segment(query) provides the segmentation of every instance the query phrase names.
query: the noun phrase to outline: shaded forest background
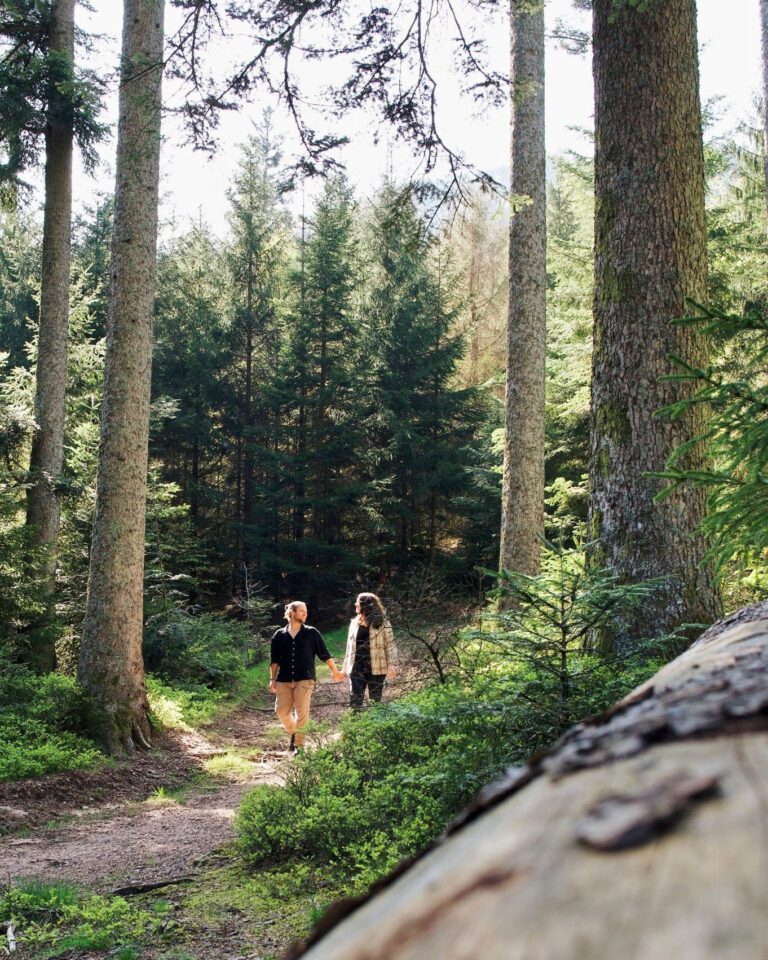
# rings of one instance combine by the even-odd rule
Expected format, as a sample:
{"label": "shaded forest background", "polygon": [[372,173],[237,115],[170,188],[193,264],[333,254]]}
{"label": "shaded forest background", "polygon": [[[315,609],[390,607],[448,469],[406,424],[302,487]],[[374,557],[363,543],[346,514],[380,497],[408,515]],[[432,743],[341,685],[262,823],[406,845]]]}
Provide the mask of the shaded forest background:
{"label": "shaded forest background", "polygon": [[[409,190],[387,182],[374,198],[357,198],[342,177],[329,180],[313,209],[293,219],[288,204],[289,178],[266,119],[242,147],[239,174],[230,187],[229,233],[222,241],[202,222],[167,240],[160,253],[154,354],[149,517],[147,529],[146,610],[149,621],[159,606],[254,615],[295,596],[306,598],[317,621],[328,625],[347,612],[353,594],[366,587],[384,592],[416,566],[438,566],[460,591],[479,599],[498,554],[498,541],[506,306],[506,223],[495,195],[477,193],[471,206],[440,227]],[[592,285],[592,168],[586,157],[570,156],[550,161],[548,207],[548,376],[546,421],[547,524],[549,535],[570,537],[586,518]],[[56,623],[45,627],[64,639],[76,636],[82,618],[94,497],[111,232],[111,200],[107,200],[75,224],[66,458],[61,484],[63,515]],[[40,226],[21,206],[2,212],[2,392],[3,630],[16,643],[35,627],[36,593],[23,565],[25,468],[34,419],[33,395],[40,268]],[[738,314],[765,307],[762,265],[765,248],[759,130],[743,127],[732,139],[708,145],[710,301]],[[727,587],[735,602],[764,578],[760,561],[732,573]]]}
{"label": "shaded forest background", "polygon": [[[707,249],[675,251],[681,284],[703,282],[689,319],[668,316],[669,270],[652,230],[631,225],[631,209],[612,238],[610,163],[627,147],[623,129],[604,119],[605,154],[549,157],[546,168],[546,392],[544,408],[544,523],[539,522],[538,462],[513,463],[503,441],[528,425],[510,418],[504,388],[527,363],[508,351],[510,203],[491,189],[466,186],[462,205],[448,209],[442,187],[387,179],[373,196],[360,196],[336,169],[313,201],[283,155],[267,112],[245,138],[228,195],[228,231],[221,237],[204,222],[164,233],[156,256],[148,231],[138,231],[150,269],[122,272],[123,293],[156,291],[153,316],[135,318],[115,294],[116,263],[133,212],[110,197],[75,218],[68,297],[59,297],[68,331],[63,467],[47,472],[34,467],[45,376],[38,380],[47,257],[41,224],[22,176],[36,162],[25,134],[42,126],[24,112],[30,101],[56,106],[49,86],[39,97],[34,70],[0,122],[8,151],[0,225],[0,782],[104,764],[104,752],[130,756],[164,727],[204,726],[223,709],[250,709],[265,686],[265,643],[289,599],[304,599],[338,656],[354,598],[362,589],[380,592],[390,611],[404,664],[392,702],[343,719],[339,734],[293,762],[284,787],[259,787],[245,799],[238,818],[237,883],[272,883],[325,904],[335,895],[361,892],[401,859],[421,851],[476,792],[506,768],[551,745],[574,722],[605,708],[690,642],[700,625],[683,622],[695,577],[712,568],[711,611],[763,598],[768,579],[766,320],[768,301],[764,135],[757,119],[704,144]],[[152,369],[146,537],[141,406],[105,417],[109,362],[116,334],[140,328]],[[605,359],[646,359],[626,330],[647,333],[655,356],[642,372],[647,396],[670,379],[682,387],[667,410],[635,406],[636,432],[626,429],[630,402]],[[504,473],[535,507],[527,524],[530,550],[498,573]],[[136,445],[107,462],[113,480],[133,471],[134,509],[105,522],[96,505],[115,495],[104,487],[105,441],[126,426]],[[689,359],[665,357],[669,330],[682,322],[703,331],[706,350]],[[29,516],[30,491],[43,491],[62,520],[45,546]],[[671,501],[669,538],[684,561],[677,570],[636,518],[658,519]],[[683,436],[665,466],[668,443],[654,473],[625,469],[638,447]],[[659,175],[673,228],[698,183]],[[645,6],[602,3],[603,21],[645,34]],[[672,47],[682,5],[656,6],[656,54]],[[39,902],[10,887],[0,907],[36,928]],[[640,169],[655,158],[654,111],[638,96],[636,130],[645,123]],[[691,65],[664,100],[671,117],[697,98]],[[691,490],[707,502],[702,556],[686,554],[700,514],[684,509]],[[610,527],[596,499],[598,486],[620,503],[630,477],[629,509]],[[76,103],[85,144],[102,135],[94,100]],[[640,253],[624,288],[614,267],[635,235]],[[510,225],[544,250],[544,221],[529,231],[524,203]],[[601,40],[595,44],[605,61],[632,47],[621,31]],[[536,287],[529,256],[519,256],[515,292]],[[159,124],[161,56],[138,79],[154,80]],[[438,150],[417,114],[411,139]],[[633,54],[621,62],[628,77],[647,89]],[[688,52],[695,61],[694,4],[687,4]],[[94,590],[94,569],[120,556],[126,572],[115,563]],[[652,309],[638,309],[630,297],[645,284]],[[615,91],[600,88],[597,106],[616,108]],[[543,16],[538,6],[512,4],[522,19]],[[685,147],[698,157],[700,133],[693,122]],[[40,924],[40,943],[54,943],[60,932]],[[149,164],[160,138],[144,137]],[[593,358],[593,339],[615,338]],[[653,196],[632,194],[647,214]],[[15,77],[0,72],[0,85],[12,91]],[[626,307],[625,325],[609,314]],[[158,22],[146,31],[160,44]]]}

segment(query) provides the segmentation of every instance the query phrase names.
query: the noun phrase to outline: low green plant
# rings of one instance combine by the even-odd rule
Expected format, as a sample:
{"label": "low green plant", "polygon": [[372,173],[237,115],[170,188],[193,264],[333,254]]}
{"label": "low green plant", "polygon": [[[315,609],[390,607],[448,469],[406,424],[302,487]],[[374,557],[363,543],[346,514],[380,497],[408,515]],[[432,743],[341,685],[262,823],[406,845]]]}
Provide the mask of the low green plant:
{"label": "low green plant", "polygon": [[85,735],[83,694],[75,679],[54,673],[39,677],[25,666],[14,661],[7,650],[0,649],[0,781],[38,776],[66,769],[86,769],[103,762],[104,756]]}
{"label": "low green plant", "polygon": [[168,902],[156,901],[150,909],[144,909],[119,897],[105,897],[88,894],[68,884],[56,883],[29,882],[8,887],[0,898],[0,918],[14,922],[19,943],[41,957],[54,958],[80,951],[111,951],[111,956],[122,956],[125,960],[139,955],[134,946],[143,939],[153,935],[167,926]]}
{"label": "low green plant", "polygon": [[169,728],[182,728],[210,724],[221,707],[228,699],[228,693],[223,690],[214,690],[202,684],[183,684],[166,681],[154,676],[147,675],[146,682],[152,720],[159,726]]}
{"label": "low green plant", "polygon": [[234,750],[229,750],[222,755],[211,757],[202,764],[206,773],[213,777],[226,779],[232,781],[240,781],[252,779],[253,774],[253,760],[249,758],[254,756],[253,752],[247,753],[238,752]]}
{"label": "low green plant", "polygon": [[244,857],[252,864],[279,862],[288,857],[307,857],[350,875],[353,888],[365,887],[403,858],[419,851],[440,833],[446,823],[482,785],[499,773],[511,759],[511,746],[506,727],[508,719],[503,705],[484,698],[477,691],[446,684],[357,715],[348,715],[342,722],[340,738],[331,745],[306,755],[291,768],[285,788],[259,787],[245,798],[236,824]]}

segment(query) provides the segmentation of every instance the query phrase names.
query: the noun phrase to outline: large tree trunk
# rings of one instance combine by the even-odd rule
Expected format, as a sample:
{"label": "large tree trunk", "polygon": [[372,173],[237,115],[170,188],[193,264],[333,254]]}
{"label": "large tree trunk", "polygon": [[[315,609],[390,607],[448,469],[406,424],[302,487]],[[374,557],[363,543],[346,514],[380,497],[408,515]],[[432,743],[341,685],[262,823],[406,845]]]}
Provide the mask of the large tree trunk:
{"label": "large tree trunk", "polygon": [[760,0],[762,61],[763,83],[762,97],[763,103],[763,123],[764,141],[763,145],[764,157],[764,178],[766,214],[768,224],[768,0]]}
{"label": "large tree trunk", "polygon": [[544,504],[544,423],[546,324],[546,195],[544,96],[544,4],[538,0],[510,0],[512,104],[511,192],[518,207],[511,215],[509,238],[509,300],[505,427],[500,560],[500,568],[534,575],[539,570]]}
{"label": "large tree trunk", "polygon": [[591,524],[594,537],[600,537],[597,558],[630,582],[656,577],[667,577],[667,585],[611,642],[616,650],[628,649],[636,640],[666,632],[683,623],[710,623],[721,610],[711,575],[703,562],[704,544],[695,532],[704,514],[704,491],[686,488],[662,503],[653,503],[661,483],[646,472],[663,470],[672,451],[702,428],[703,411],[698,410],[672,423],[657,416],[659,409],[682,397],[684,386],[660,379],[674,371],[670,353],[696,365],[706,361],[706,345],[695,329],[670,323],[690,311],[686,297],[701,302],[706,294],[706,243],[703,163],[694,0],[653,2],[644,10],[624,2],[618,8],[612,0],[595,0],[593,45],[596,110],[595,188],[596,287],[591,424]]}
{"label": "large tree trunk", "polygon": [[149,739],[148,712],[142,655],[143,585],[152,337],[156,264],[164,0],[125,0],[117,155],[115,215],[104,397],[102,406],[97,493],[87,605],[78,675],[93,703],[93,732],[113,753],[130,752],[135,744],[145,744]]}
{"label": "large tree trunk", "polygon": [[441,840],[404,872],[392,875],[367,902],[345,902],[330,908],[305,955],[312,960],[419,960],[439,957],[448,960],[611,960],[621,957],[648,960],[765,960],[768,905],[766,812],[768,805],[768,604],[760,604],[725,622],[597,721],[576,725],[551,752],[524,768],[511,768],[505,777],[484,791]]}
{"label": "large tree trunk", "polygon": [[[48,97],[46,134],[45,195],[38,349],[36,372],[35,415],[37,426],[32,445],[26,521],[30,529],[30,546],[42,552],[41,585],[48,606],[53,604],[61,507],[55,484],[62,470],[65,415],[71,236],[73,127],[67,92],[58,86],[72,78],[74,57],[74,0],[55,0],[52,6],[49,54],[51,76]],[[33,635],[30,661],[41,673],[55,669],[55,649],[43,630]]]}

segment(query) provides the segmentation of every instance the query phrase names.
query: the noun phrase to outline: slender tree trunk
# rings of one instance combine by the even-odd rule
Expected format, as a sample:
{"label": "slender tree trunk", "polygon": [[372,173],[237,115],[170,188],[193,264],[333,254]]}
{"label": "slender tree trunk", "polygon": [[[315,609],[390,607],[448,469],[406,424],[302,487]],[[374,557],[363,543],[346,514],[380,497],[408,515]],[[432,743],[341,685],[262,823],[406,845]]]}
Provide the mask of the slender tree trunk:
{"label": "slender tree trunk", "polygon": [[253,276],[254,270],[252,256],[249,254],[246,302],[247,322],[245,353],[245,382],[243,436],[242,519],[242,563],[248,568],[251,561],[251,540],[253,533],[253,497],[254,475],[253,452],[253,365],[254,343]]}
{"label": "slender tree trunk", "polygon": [[[326,416],[327,365],[328,361],[328,322],[327,317],[323,315],[320,319],[320,356],[318,394],[319,398],[318,411],[317,435],[321,443],[326,443],[328,438]],[[319,464],[319,511],[321,522],[319,540],[327,545],[330,541],[331,512],[328,507],[329,483],[328,466],[323,456]]]}
{"label": "slender tree trunk", "polygon": [[472,214],[473,218],[470,225],[470,257],[467,275],[467,294],[469,310],[469,322],[470,338],[469,354],[470,358],[469,371],[469,382],[473,387],[479,383],[478,371],[480,358],[481,320],[478,302],[481,287],[480,280],[480,245],[478,241],[478,231],[476,225],[478,214],[473,210]]}
{"label": "slender tree trunk", "polygon": [[234,520],[234,540],[232,553],[233,561],[231,576],[231,592],[236,593],[240,583],[240,567],[242,551],[242,467],[243,457],[242,448],[243,444],[242,436],[237,437],[235,450],[236,460],[235,466],[236,480]]}
{"label": "slender tree trunk", "polygon": [[706,291],[706,246],[703,163],[694,0],[652,3],[644,11],[624,3],[618,10],[612,0],[594,0],[594,65],[596,108],[596,282],[591,424],[591,524],[594,537],[599,538],[597,557],[629,582],[665,576],[668,584],[610,643],[615,650],[626,650],[642,637],[656,636],[685,622],[712,623],[721,607],[711,574],[703,563],[704,545],[696,530],[704,514],[704,493],[689,489],[660,503],[653,503],[661,484],[646,473],[663,469],[671,451],[702,428],[701,411],[673,423],[656,416],[659,409],[682,396],[683,386],[660,379],[673,371],[670,353],[697,365],[706,360],[706,343],[693,329],[670,323],[688,312],[686,297],[701,301]]}
{"label": "slender tree trunk", "polygon": [[190,494],[190,514],[195,530],[197,530],[199,525],[199,517],[200,513],[199,506],[200,472],[200,449],[199,438],[196,432],[193,442],[191,471],[192,487]]}
{"label": "slender tree trunk", "polygon": [[521,206],[511,214],[509,241],[509,301],[504,460],[503,476],[500,567],[529,574],[538,573],[544,510],[544,428],[546,321],[546,195],[544,95],[544,6],[539,0],[510,0],[512,102],[511,193]]}
{"label": "slender tree trunk", "polygon": [[115,214],[104,396],[102,405],[97,492],[87,604],[78,676],[91,698],[93,731],[112,753],[128,752],[149,741],[148,709],[142,656],[143,586],[153,311],[155,294],[164,2],[160,0],[125,0],[118,133]]}
{"label": "slender tree trunk", "polygon": [[[307,397],[306,358],[302,356],[302,367],[300,373],[300,385],[298,415],[296,486],[295,506],[293,516],[293,539],[298,544],[302,543],[305,535],[306,519],[306,480],[307,422]],[[303,325],[306,325],[306,221],[304,213],[304,183],[302,180],[302,201],[300,263],[300,313]],[[305,561],[303,548],[298,548],[297,553],[298,562],[303,568]],[[298,577],[294,576],[293,595],[299,595]],[[306,345],[302,343],[302,354]]]}
{"label": "slender tree trunk", "polygon": [[[43,551],[41,585],[49,605],[53,603],[61,507],[55,485],[63,465],[71,238],[73,128],[67,97],[57,89],[57,83],[72,78],[74,56],[74,0],[56,0],[52,5],[50,47],[51,70],[46,137],[45,191],[40,313],[35,402],[37,428],[32,445],[26,522],[30,529],[32,546]],[[41,673],[55,669],[55,649],[41,631],[32,641],[29,660]]]}
{"label": "slender tree trunk", "polygon": [[764,158],[764,172],[766,215],[768,225],[768,0],[760,0],[762,61],[763,82],[762,97],[763,102]]}

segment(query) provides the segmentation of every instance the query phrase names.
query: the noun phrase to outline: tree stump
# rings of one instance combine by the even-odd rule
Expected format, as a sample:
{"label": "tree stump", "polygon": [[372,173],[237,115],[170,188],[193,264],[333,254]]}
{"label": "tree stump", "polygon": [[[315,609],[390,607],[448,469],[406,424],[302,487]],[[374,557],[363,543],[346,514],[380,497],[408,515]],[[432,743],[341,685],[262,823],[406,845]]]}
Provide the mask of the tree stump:
{"label": "tree stump", "polygon": [[314,960],[503,960],[765,960],[768,955],[768,603],[747,608],[707,631],[697,643],[600,718],[574,726],[549,753],[489,786],[428,852],[381,884],[366,900],[336,904],[306,946],[292,952]]}

